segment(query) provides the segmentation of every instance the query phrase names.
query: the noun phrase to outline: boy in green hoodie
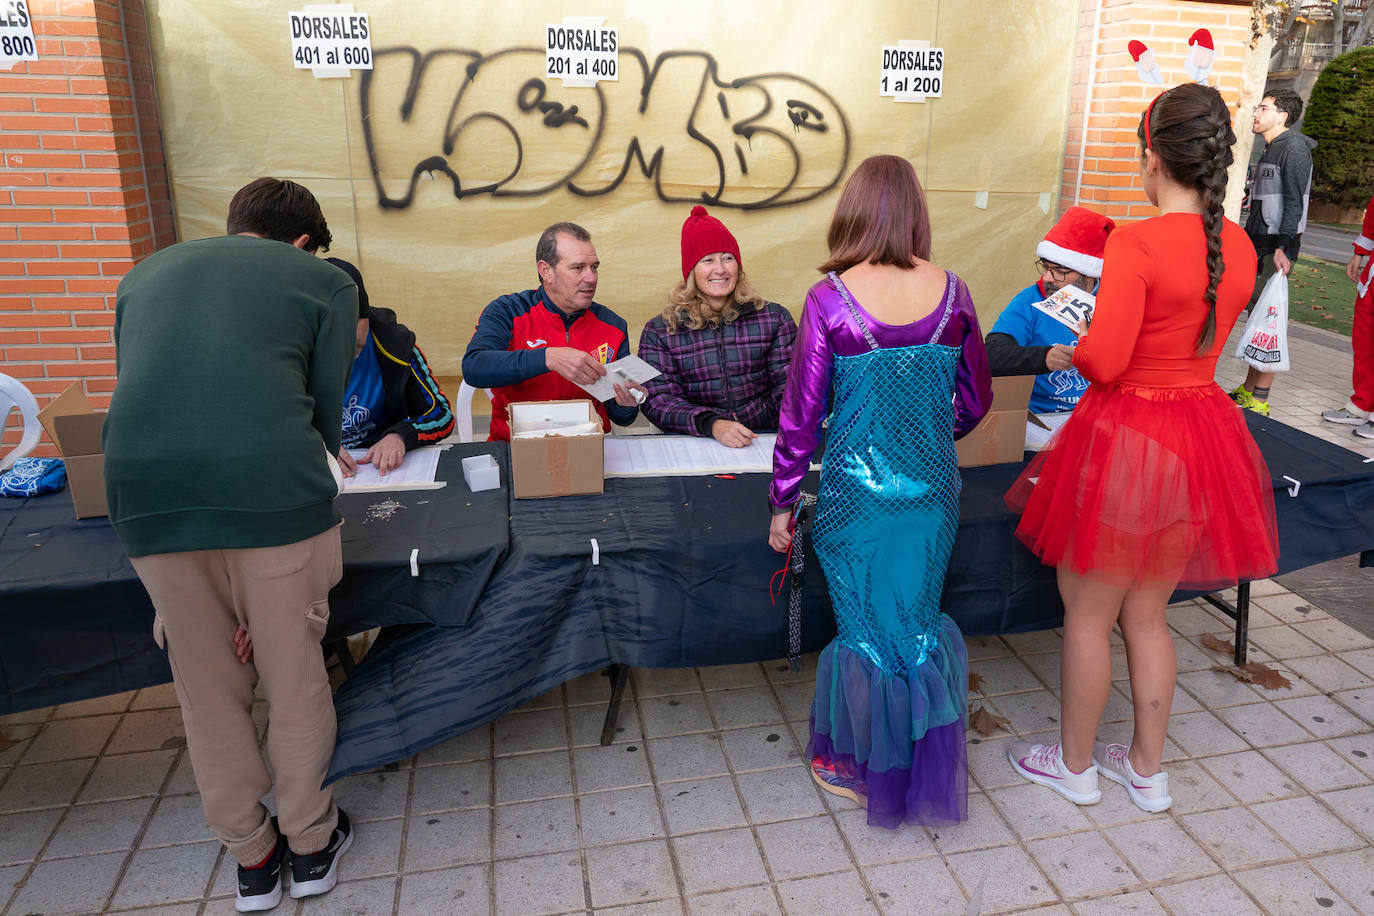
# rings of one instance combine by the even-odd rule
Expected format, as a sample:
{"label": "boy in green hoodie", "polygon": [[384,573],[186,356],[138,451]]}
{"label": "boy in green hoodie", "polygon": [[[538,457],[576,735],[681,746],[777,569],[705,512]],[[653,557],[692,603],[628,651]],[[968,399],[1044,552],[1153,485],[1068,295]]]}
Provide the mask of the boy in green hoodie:
{"label": "boy in green hoodie", "polygon": [[[281,898],[283,870],[291,867],[293,898],[325,893],[336,883],[338,859],[352,841],[352,828],[322,784],[335,741],[336,720],[320,645],[328,619],[328,592],[341,576],[338,495],[339,408],[353,355],[358,293],[351,277],[312,254],[332,239],[315,196],[296,183],[263,177],[242,188],[231,201],[226,236],[176,244],[135,265],[118,287],[115,331],[118,377],[104,429],[105,472],[110,519],[155,605],[154,637],[168,652],[205,818],[238,861],[238,910],[270,910]],[[252,715],[255,685],[261,682],[272,720],[268,735],[279,821],[259,801],[274,786],[262,756]],[[241,661],[234,643],[243,628],[253,633],[253,653]]]}

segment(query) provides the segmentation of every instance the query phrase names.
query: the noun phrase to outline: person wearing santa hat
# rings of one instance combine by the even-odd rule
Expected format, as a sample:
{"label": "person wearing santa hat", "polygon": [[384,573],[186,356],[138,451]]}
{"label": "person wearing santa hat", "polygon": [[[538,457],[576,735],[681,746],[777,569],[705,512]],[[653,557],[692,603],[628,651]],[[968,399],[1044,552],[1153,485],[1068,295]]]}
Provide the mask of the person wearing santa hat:
{"label": "person wearing santa hat", "polygon": [[639,356],[662,373],[644,384],[649,396],[643,408],[648,419],[664,432],[710,437],[732,448],[748,446],[760,432],[775,432],[797,327],[785,308],[763,298],[746,280],[738,242],[723,224],[700,205],[693,207],[681,230],[681,281],[670,290],[664,311],[646,324],[639,341]]}
{"label": "person wearing santa hat", "polygon": [[1116,226],[1112,220],[1086,208],[1077,206],[1070,207],[1037,246],[1039,280],[1016,295],[1003,311],[984,341],[992,376],[1037,374],[1029,406],[1034,413],[1071,411],[1089,385],[1073,366],[1072,357],[1078,334],[1034,305],[1069,284],[1093,293],[1101,276],[1106,239]]}

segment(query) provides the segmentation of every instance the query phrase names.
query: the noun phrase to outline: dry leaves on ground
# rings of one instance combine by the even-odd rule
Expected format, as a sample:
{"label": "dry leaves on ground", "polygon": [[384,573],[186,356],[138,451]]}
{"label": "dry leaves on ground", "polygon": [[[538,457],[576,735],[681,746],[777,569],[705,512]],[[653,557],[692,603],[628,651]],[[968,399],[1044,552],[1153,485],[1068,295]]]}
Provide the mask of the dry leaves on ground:
{"label": "dry leaves on ground", "polygon": [[1234,654],[1235,650],[1234,644],[1230,641],[1219,638],[1210,634],[1204,634],[1201,638],[1202,645],[1206,648],[1219,652],[1227,654]]}
{"label": "dry leaves on ground", "polygon": [[983,679],[981,675],[970,671],[968,677],[969,681],[968,688],[970,692],[977,692],[982,690]]}
{"label": "dry leaves on ground", "polygon": [[1240,667],[1229,665],[1214,665],[1211,670],[1230,674],[1238,680],[1243,682],[1256,684],[1267,689],[1292,688],[1292,682],[1280,672],[1261,663],[1252,662]]}
{"label": "dry leaves on ground", "polygon": [[0,732],[0,753],[19,743],[19,741],[8,737],[4,732]]}
{"label": "dry leaves on ground", "polygon": [[970,726],[984,736],[991,735],[1000,728],[1009,731],[1009,720],[990,712],[985,707],[979,706],[970,717]]}

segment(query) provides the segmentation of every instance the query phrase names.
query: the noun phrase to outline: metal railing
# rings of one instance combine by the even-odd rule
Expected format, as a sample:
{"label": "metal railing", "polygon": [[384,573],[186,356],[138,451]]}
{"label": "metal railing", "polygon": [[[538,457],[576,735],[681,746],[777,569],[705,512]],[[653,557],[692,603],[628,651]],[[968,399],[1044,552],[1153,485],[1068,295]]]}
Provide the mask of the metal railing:
{"label": "metal railing", "polygon": [[1333,58],[1333,45],[1329,43],[1308,43],[1294,42],[1281,46],[1271,58],[1269,72],[1282,71],[1291,71],[1307,69],[1319,69]]}

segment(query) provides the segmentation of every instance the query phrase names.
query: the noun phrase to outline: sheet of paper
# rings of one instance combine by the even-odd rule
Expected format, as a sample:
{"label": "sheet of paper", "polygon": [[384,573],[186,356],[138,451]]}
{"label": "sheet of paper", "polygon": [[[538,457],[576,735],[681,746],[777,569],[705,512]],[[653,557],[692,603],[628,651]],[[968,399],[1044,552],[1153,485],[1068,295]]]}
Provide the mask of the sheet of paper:
{"label": "sheet of paper", "polygon": [[606,364],[607,374],[590,385],[578,385],[599,401],[604,402],[615,398],[614,385],[619,383],[623,386],[631,382],[640,384],[661,374],[657,369],[635,355],[629,355],[621,359]]}
{"label": "sheet of paper", "polygon": [[1050,438],[1067,420],[1071,416],[1071,412],[1057,412],[1053,413],[1036,414],[1037,418],[1049,428],[1045,429],[1028,421],[1026,429],[1026,449],[1032,451],[1039,451],[1047,444]]}
{"label": "sheet of paper", "polygon": [[[435,480],[438,460],[443,448],[436,446],[429,446],[407,451],[400,466],[389,471],[383,478],[372,464],[358,464],[355,477],[345,479],[343,493],[370,491],[420,489],[437,489],[446,486],[446,482]],[[366,454],[366,449],[350,449],[349,453],[356,461]]]}
{"label": "sheet of paper", "polygon": [[608,477],[665,476],[699,476],[717,473],[771,473],[773,465],[773,451],[776,434],[759,435],[747,448],[732,449],[709,438],[685,436],[639,436],[622,438],[608,437],[604,440],[604,473]]}
{"label": "sheet of paper", "polygon": [[1095,304],[1095,296],[1073,285],[1063,287],[1044,300],[1034,303],[1034,307],[1045,313],[1077,334],[1080,320],[1090,322]]}

